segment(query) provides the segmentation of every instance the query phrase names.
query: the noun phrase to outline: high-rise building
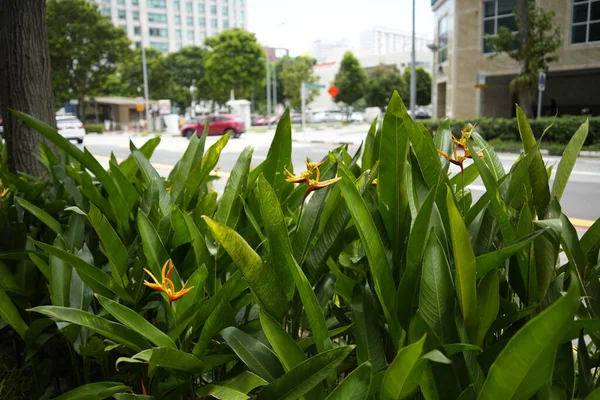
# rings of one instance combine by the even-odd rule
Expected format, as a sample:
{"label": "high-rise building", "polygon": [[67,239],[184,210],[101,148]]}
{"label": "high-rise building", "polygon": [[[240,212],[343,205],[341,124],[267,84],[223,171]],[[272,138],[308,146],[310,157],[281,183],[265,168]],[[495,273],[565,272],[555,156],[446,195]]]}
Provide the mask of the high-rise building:
{"label": "high-rise building", "polygon": [[[376,27],[370,30],[361,32],[360,37],[360,54],[365,56],[374,55],[380,56],[384,55],[408,52],[411,52],[411,34],[404,33],[381,27]],[[416,37],[415,42],[415,47],[417,52],[423,52],[428,51],[427,46],[430,41],[428,38]]]}
{"label": "high-rise building", "polygon": [[336,61],[341,60],[342,56],[346,51],[350,50],[348,46],[345,41],[340,41],[334,42],[330,41],[318,40],[317,41],[313,41],[312,46],[311,56],[316,59],[318,63],[324,63]]}
{"label": "high-rise building", "polygon": [[214,36],[224,30],[236,27],[244,29],[247,27],[247,0],[89,0],[98,3],[100,12],[111,20],[115,25],[122,26],[133,43],[139,48],[143,43],[145,47],[152,47],[164,52],[176,51],[183,47],[194,45],[198,46],[203,44],[206,37]]}

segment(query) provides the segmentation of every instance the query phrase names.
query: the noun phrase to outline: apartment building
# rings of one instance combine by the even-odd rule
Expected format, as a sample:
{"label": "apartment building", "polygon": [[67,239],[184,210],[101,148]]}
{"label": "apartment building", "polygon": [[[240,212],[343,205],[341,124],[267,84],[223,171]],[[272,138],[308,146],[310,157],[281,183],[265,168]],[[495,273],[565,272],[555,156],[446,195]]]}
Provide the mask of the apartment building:
{"label": "apartment building", "polygon": [[[518,0],[431,0],[435,18],[435,44],[438,48],[435,59],[433,79],[433,107],[435,117],[470,118],[478,116],[514,117],[515,94],[510,92],[509,83],[519,72],[519,65],[505,54],[490,58],[493,54],[486,44],[485,35],[495,35],[501,25],[516,31],[514,10]],[[562,44],[558,52],[559,61],[551,64],[542,98],[542,115],[547,115],[557,109],[559,114],[580,114],[583,109],[588,109],[592,114],[600,115],[600,92],[594,88],[600,87],[600,0],[536,0],[538,6],[547,11],[555,11],[555,24],[560,27]]]}
{"label": "apartment building", "polygon": [[224,30],[236,27],[245,29],[248,23],[247,8],[247,0],[91,0],[96,2],[101,13],[110,19],[115,25],[122,26],[126,31],[128,36],[136,46],[152,47],[164,52],[176,51],[185,46],[202,45],[206,37],[214,36]]}
{"label": "apartment building", "polygon": [[[381,56],[400,53],[410,52],[412,48],[412,35],[409,33],[405,33],[380,26],[360,33],[360,49],[359,54],[362,56],[368,56],[372,55]],[[427,45],[432,41],[424,37],[415,37],[415,48],[417,52],[424,52],[428,51]]]}

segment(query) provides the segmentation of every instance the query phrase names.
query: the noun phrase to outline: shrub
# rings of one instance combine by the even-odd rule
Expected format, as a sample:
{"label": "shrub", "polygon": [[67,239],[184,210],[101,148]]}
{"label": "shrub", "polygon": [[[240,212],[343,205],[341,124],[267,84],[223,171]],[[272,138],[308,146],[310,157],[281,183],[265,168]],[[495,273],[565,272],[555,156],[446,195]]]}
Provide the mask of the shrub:
{"label": "shrub", "polygon": [[[539,138],[544,131],[548,126],[552,125],[544,137],[543,141],[549,143],[567,144],[574,133],[583,122],[589,120],[589,132],[585,145],[591,145],[600,143],[600,117],[572,116],[562,116],[557,118],[545,117],[530,121],[530,124],[536,138]],[[498,139],[506,141],[520,141],[517,119],[513,119],[481,117],[470,120],[454,120],[450,121],[451,130],[456,135],[460,136],[460,130],[469,123],[476,123],[478,131],[485,140]],[[420,120],[431,132],[435,132],[444,120]]]}
{"label": "shrub", "polygon": [[85,124],[84,127],[87,133],[93,132],[100,133],[104,133],[105,129],[103,124]]}
{"label": "shrub", "polygon": [[[523,114],[517,119],[527,150],[507,175],[497,156],[476,130],[468,130],[453,144],[444,124],[433,138],[410,118],[395,92],[379,131],[375,122],[366,137],[364,148],[352,156],[345,145],[334,149],[322,160],[308,160],[305,173],[292,172],[292,139],[289,111],[282,116],[265,161],[251,168],[252,148],[245,149],[239,156],[220,198],[209,187],[212,172],[229,137],[225,135],[205,151],[205,137],[192,137],[188,149],[167,178],[161,177],[148,161],[161,138],[152,138],[122,162],[111,161],[109,171],[47,126],[23,114],[16,114],[54,143],[63,154],[59,158],[43,145],[41,159],[48,171],[47,182],[12,175],[1,165],[0,176],[8,192],[1,191],[0,220],[3,231],[0,258],[0,315],[4,323],[2,344],[10,337],[23,370],[33,376],[29,397],[53,396],[69,391],[65,398],[128,397],[127,392],[168,399],[219,398],[299,399],[496,398],[531,398],[551,391],[561,398],[584,398],[595,389],[592,369],[600,355],[596,344],[599,322],[600,299],[594,295],[600,282],[595,268],[600,250],[600,223],[595,223],[581,239],[559,205],[578,151],[587,136],[587,123],[570,140],[551,188],[547,172]],[[452,146],[483,155],[458,173],[448,174],[450,162],[463,168],[468,159],[441,157],[437,150],[453,155]],[[465,186],[480,176],[489,192],[474,203]],[[560,266],[559,255],[564,251],[568,261]],[[579,339],[576,353],[571,343]]]}

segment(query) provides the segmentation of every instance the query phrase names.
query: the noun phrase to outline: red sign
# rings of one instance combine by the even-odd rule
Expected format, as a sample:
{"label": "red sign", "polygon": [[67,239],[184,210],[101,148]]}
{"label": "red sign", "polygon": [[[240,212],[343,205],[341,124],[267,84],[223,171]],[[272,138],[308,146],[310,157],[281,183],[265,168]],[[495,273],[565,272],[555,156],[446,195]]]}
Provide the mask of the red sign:
{"label": "red sign", "polygon": [[339,89],[335,86],[333,85],[328,89],[328,93],[334,98],[338,95],[339,91]]}

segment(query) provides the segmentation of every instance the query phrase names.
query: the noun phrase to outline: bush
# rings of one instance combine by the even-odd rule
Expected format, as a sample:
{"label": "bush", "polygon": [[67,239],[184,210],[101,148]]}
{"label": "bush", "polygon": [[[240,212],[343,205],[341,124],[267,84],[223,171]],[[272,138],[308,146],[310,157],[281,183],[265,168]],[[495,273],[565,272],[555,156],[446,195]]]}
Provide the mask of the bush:
{"label": "bush", "polygon": [[[595,223],[581,239],[559,206],[577,153],[587,134],[585,126],[573,137],[557,169],[552,189],[540,153],[531,148],[507,174],[494,152],[476,131],[464,135],[454,144],[446,134],[432,137],[414,126],[396,92],[388,107],[381,130],[371,129],[366,138],[363,152],[351,155],[345,145],[335,149],[322,160],[307,161],[306,172],[291,174],[292,136],[288,111],[282,116],[266,160],[252,169],[252,148],[245,149],[239,156],[221,196],[210,190],[211,174],[230,136],[223,136],[205,151],[205,137],[193,136],[185,153],[167,178],[161,177],[148,161],[161,138],[152,138],[119,164],[110,160],[108,173],[92,157],[66,142],[56,131],[23,114],[17,115],[65,152],[59,157],[43,144],[39,159],[49,171],[46,181],[13,175],[0,165],[0,177],[8,191],[0,190],[0,238],[0,341],[20,363],[13,371],[32,377],[28,397],[89,398],[130,397],[119,393],[147,394],[156,399],[232,398],[285,399],[378,399],[535,398],[551,391],[561,398],[583,398],[596,389],[592,372],[600,353],[597,343],[600,282],[596,268],[600,250],[600,223]],[[463,158],[448,159],[437,153],[453,154],[453,145],[471,153],[482,151],[464,171],[448,176],[449,162],[465,167]],[[475,203],[465,187],[480,175],[489,193]],[[561,266],[560,252],[569,260]]]}
{"label": "bush", "polygon": [[86,133],[94,132],[99,133],[104,133],[105,129],[103,124],[86,124],[88,125],[84,125],[84,127],[86,131]]}
{"label": "bush", "polygon": [[[546,117],[530,121],[531,127],[537,139],[548,126],[552,125],[544,137],[543,142],[552,143],[567,144],[579,126],[587,119],[589,119],[589,133],[585,145],[591,145],[600,143],[600,117],[572,116],[563,116],[558,118]],[[452,133],[456,136],[460,136],[460,130],[469,123],[476,123],[478,131],[485,140],[498,139],[506,141],[521,141],[516,119],[494,118],[482,117],[469,120],[450,120]],[[420,120],[431,132],[435,132],[438,126],[444,120]]]}

